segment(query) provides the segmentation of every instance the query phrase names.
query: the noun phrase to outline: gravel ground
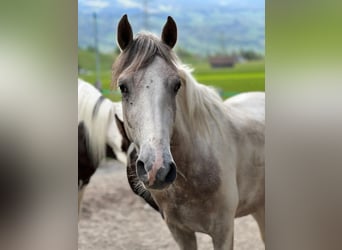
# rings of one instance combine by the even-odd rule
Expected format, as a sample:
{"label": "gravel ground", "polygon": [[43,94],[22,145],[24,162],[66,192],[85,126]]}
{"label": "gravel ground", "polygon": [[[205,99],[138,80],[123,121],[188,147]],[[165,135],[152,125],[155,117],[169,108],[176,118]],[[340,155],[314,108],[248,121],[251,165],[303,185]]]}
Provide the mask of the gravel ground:
{"label": "gravel ground", "polygon": [[[78,250],[158,250],[162,249],[169,250],[177,250],[177,246],[160,215],[151,208],[139,197],[133,194],[127,182],[126,174],[124,166],[114,161],[102,165],[93,177],[85,193],[78,227],[79,231]],[[235,219],[235,250],[264,250],[265,248],[260,237],[257,224],[251,216]],[[208,250],[213,249],[210,236],[202,234],[197,234],[197,239],[199,250]]]}

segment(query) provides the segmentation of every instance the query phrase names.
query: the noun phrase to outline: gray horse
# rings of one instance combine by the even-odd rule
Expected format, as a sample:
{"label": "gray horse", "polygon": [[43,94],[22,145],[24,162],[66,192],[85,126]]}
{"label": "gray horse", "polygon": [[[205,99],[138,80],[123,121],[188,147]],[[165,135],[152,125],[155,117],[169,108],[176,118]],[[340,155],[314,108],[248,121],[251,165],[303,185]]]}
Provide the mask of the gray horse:
{"label": "gray horse", "polygon": [[252,214],[258,223],[262,235],[264,238],[264,163],[265,97],[264,93],[246,93],[229,99],[224,103],[214,90],[195,81],[189,69],[182,64],[172,49],[177,42],[177,27],[173,19],[169,16],[162,32],[161,39],[149,33],[140,33],[134,39],[132,29],[125,14],[118,24],[117,40],[121,53],[114,64],[112,75],[113,85],[118,85],[121,91],[124,127],[128,138],[134,144],[136,153],[131,156],[131,163],[135,164],[136,173],[158,205],[167,225],[180,248],[184,250],[197,250],[195,232],[201,232],[212,236],[214,250],[233,249],[234,218]]}

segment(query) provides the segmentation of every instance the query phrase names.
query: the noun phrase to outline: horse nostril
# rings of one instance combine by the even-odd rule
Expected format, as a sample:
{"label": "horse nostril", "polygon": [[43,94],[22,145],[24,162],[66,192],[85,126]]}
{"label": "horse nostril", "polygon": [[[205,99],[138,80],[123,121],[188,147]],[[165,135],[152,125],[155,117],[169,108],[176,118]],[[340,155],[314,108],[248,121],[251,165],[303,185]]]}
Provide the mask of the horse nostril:
{"label": "horse nostril", "polygon": [[136,164],[138,177],[141,176],[146,175],[147,173],[147,171],[146,171],[144,162],[140,160],[137,160]]}
{"label": "horse nostril", "polygon": [[165,178],[165,182],[168,183],[172,183],[175,179],[177,174],[176,173],[176,166],[174,162],[172,162],[169,164],[169,168],[170,168],[168,173],[167,174]]}

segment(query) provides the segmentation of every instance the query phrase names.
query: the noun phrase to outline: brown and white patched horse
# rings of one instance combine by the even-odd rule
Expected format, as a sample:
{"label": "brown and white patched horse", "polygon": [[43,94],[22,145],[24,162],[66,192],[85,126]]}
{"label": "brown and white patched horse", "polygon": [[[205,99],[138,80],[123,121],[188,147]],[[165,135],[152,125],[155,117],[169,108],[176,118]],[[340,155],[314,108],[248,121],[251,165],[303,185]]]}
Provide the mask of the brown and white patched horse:
{"label": "brown and white patched horse", "polygon": [[[122,118],[122,112],[121,103],[116,103],[104,98],[100,92],[91,84],[79,79],[78,82],[78,205],[80,210],[81,203],[84,191],[94,173],[101,161],[107,157],[118,160],[126,165],[127,155],[127,151],[130,143],[123,129]],[[128,167],[129,176],[128,180],[131,187],[134,192],[143,198],[154,208],[158,211],[158,207],[150,196],[149,192],[142,187],[137,176],[130,172]]]}
{"label": "brown and white patched horse", "polygon": [[150,192],[159,207],[167,225],[180,248],[186,250],[197,250],[195,232],[201,232],[212,236],[214,250],[233,249],[234,218],[252,214],[258,223],[262,236],[264,236],[264,163],[265,97],[264,93],[246,93],[232,98],[224,102],[213,89],[196,82],[188,68],[183,65],[172,50],[177,40],[177,27],[173,19],[168,17],[160,39],[153,34],[141,33],[134,37],[130,23],[125,14],[118,24],[117,39],[121,52],[113,66],[112,85],[119,85],[122,95],[122,101],[124,128],[129,139],[134,145],[135,149],[130,156],[130,163],[135,165],[136,174]]}

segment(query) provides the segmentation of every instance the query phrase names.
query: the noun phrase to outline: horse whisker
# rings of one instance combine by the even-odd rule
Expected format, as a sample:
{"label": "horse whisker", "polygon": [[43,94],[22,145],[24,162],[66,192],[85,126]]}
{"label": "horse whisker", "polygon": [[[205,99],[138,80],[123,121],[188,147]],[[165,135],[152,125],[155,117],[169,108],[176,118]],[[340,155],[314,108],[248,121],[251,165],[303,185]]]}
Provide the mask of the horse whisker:
{"label": "horse whisker", "polygon": [[181,176],[182,176],[185,181],[187,181],[187,179],[183,173],[178,169],[175,171]]}

